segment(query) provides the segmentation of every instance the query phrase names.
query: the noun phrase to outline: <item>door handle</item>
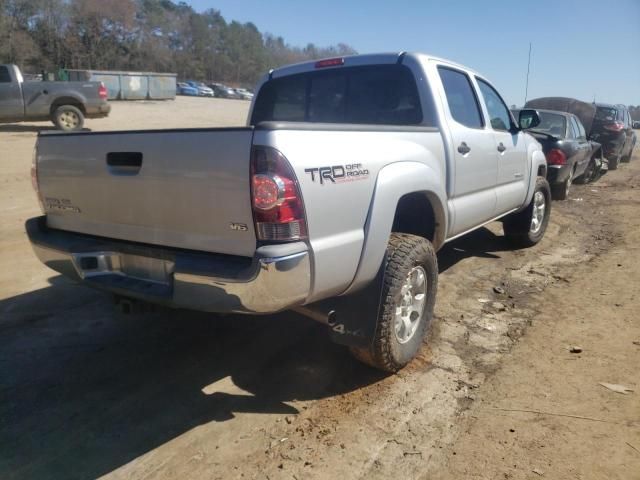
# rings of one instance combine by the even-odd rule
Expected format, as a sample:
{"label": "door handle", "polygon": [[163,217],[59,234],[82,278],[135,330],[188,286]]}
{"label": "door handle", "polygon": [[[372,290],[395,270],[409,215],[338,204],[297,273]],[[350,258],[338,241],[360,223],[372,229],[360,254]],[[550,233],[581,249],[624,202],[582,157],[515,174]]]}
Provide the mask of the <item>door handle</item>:
{"label": "door handle", "polygon": [[507,148],[503,145],[502,141],[497,147],[497,150],[501,153],[505,151],[506,149]]}
{"label": "door handle", "polygon": [[141,168],[143,159],[143,154],[140,152],[109,152],[106,156],[106,160],[110,173],[117,175],[134,175],[138,174]]}
{"label": "door handle", "polygon": [[458,147],[457,149],[459,153],[464,155],[470,152],[471,150],[466,143],[467,142],[462,142]]}

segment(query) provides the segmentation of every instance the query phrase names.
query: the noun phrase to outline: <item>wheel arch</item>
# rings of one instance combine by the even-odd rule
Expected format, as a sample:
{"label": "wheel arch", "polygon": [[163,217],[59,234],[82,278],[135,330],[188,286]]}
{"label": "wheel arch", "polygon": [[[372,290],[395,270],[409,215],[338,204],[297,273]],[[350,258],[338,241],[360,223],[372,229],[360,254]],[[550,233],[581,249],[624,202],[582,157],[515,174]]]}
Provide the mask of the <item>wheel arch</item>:
{"label": "wheel arch", "polygon": [[58,108],[62,106],[69,105],[73,106],[77,108],[81,111],[83,115],[86,115],[86,109],[84,104],[82,100],[76,97],[66,95],[55,98],[51,104],[50,111],[50,115],[53,115]]}
{"label": "wheel arch", "polygon": [[345,294],[352,293],[365,285],[375,277],[383,260],[391,233],[409,233],[427,238],[437,251],[444,243],[447,231],[446,196],[444,189],[444,176],[429,165],[417,162],[398,162],[386,166],[379,172],[365,227],[364,244],[355,277]]}

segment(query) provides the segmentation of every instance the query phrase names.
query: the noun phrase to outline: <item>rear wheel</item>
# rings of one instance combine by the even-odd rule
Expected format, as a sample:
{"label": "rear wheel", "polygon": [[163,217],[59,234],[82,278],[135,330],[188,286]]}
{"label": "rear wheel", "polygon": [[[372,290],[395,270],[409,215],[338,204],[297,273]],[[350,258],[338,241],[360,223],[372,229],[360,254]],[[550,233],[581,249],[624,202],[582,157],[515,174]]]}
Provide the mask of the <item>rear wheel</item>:
{"label": "rear wheel", "polygon": [[588,164],[583,174],[575,180],[575,183],[585,184],[595,180],[601,167],[602,163],[601,153],[595,155],[590,159]]}
{"label": "rear wheel", "polygon": [[608,170],[617,170],[621,157],[619,153],[612,158],[608,160]]}
{"label": "rear wheel", "polygon": [[631,146],[631,147],[628,154],[621,159],[622,162],[626,163],[630,162],[635,144]]}
{"label": "rear wheel", "polygon": [[378,369],[389,372],[396,372],[410,362],[417,354],[421,346],[425,334],[431,322],[436,297],[438,268],[435,252],[430,242],[424,238],[410,234],[392,233],[387,247],[387,262],[383,283],[382,299],[376,332],[371,346],[367,348],[351,348],[351,352],[357,359]]}
{"label": "rear wheel", "polygon": [[544,236],[549,220],[551,209],[551,194],[549,185],[546,179],[542,177],[538,177],[532,199],[530,203],[523,211],[511,215],[504,219],[503,226],[505,236],[509,242],[519,247],[529,247],[538,243]]}
{"label": "rear wheel", "polygon": [[70,105],[64,105],[59,107],[54,111],[52,120],[56,127],[64,131],[71,131],[82,130],[84,123],[84,116],[81,111],[77,107]]}
{"label": "rear wheel", "polygon": [[570,170],[568,178],[563,182],[561,184],[557,184],[552,187],[552,195],[554,200],[567,200],[569,192],[572,184],[574,172],[575,172],[575,167]]}

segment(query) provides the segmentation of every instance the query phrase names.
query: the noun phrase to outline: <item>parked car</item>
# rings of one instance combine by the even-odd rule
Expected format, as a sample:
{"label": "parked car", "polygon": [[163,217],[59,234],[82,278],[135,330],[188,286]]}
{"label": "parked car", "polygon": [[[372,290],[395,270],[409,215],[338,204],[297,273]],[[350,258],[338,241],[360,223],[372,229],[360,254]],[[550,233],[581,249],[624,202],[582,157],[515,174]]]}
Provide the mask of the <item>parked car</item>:
{"label": "parked car", "polygon": [[437,252],[445,243],[500,218],[507,239],[518,247],[535,246],[544,236],[551,210],[551,192],[546,178],[546,159],[538,142],[518,125],[535,128],[540,120],[536,110],[521,110],[517,124],[500,95],[486,78],[462,65],[421,54],[399,53],[349,56],[279,68],[262,77],[245,127],[155,131],[81,133],[69,138],[45,133],[39,134],[32,174],[44,215],[27,221],[26,229],[37,256],[48,266],[84,284],[117,294],[125,305],[142,301],[212,312],[261,314],[294,309],[326,324],[333,340],[349,347],[357,358],[384,371],[397,371],[417,354],[432,319],[438,281]]}
{"label": "parked car", "polygon": [[82,130],[85,118],[102,118],[108,116],[111,107],[107,99],[107,90],[102,82],[63,82],[41,81],[25,82],[20,70],[15,64],[0,65],[0,123],[13,123],[27,121],[52,121],[57,128],[65,131]]}
{"label": "parked car", "polygon": [[199,93],[197,88],[183,82],[179,82],[175,85],[177,85],[177,89],[176,93],[179,95],[192,96],[199,96]]}
{"label": "parked car", "polygon": [[[591,160],[584,175],[576,179],[576,181],[585,183],[596,179],[603,173],[605,166],[609,169],[611,161],[607,160],[604,154],[604,148],[599,139],[599,133],[601,129],[596,125],[596,119],[597,109],[594,103],[583,102],[574,98],[562,97],[543,97],[527,101],[525,105],[526,108],[543,109],[572,113],[579,119],[585,130],[587,138],[592,144],[592,152]],[[596,147],[600,144],[600,148]]]}
{"label": "parked car", "polygon": [[[600,144],[588,140],[585,129],[578,117],[573,114],[559,111],[545,110],[538,110],[540,118],[540,124],[535,127],[526,129],[528,133],[532,134],[541,144],[547,160],[548,169],[547,176],[554,199],[563,200],[567,198],[573,180],[584,177],[587,182],[593,177],[595,165],[592,161],[594,153],[601,148]],[[518,115],[520,110],[513,110],[514,115]]]}
{"label": "parked car", "polygon": [[254,96],[255,95],[251,92],[245,89],[241,88],[237,88],[236,87],[235,92],[239,97],[240,98],[244,100],[252,100]]}
{"label": "parked car", "polygon": [[630,161],[636,141],[636,134],[633,130],[630,116],[627,108],[623,105],[611,105],[598,103],[593,127],[594,139],[602,144],[604,153],[609,162],[609,169],[616,170],[620,162],[626,162]]}
{"label": "parked car", "polygon": [[233,88],[227,86],[223,84],[214,83],[209,85],[211,89],[215,92],[216,97],[222,98],[233,99],[241,98],[240,97]]}
{"label": "parked car", "polygon": [[633,124],[633,128],[636,129],[640,129],[640,121],[634,121]]}
{"label": "parked car", "polygon": [[213,90],[202,82],[192,81],[187,81],[186,83],[190,86],[197,89],[198,95],[201,96],[210,97],[214,97],[215,95]]}

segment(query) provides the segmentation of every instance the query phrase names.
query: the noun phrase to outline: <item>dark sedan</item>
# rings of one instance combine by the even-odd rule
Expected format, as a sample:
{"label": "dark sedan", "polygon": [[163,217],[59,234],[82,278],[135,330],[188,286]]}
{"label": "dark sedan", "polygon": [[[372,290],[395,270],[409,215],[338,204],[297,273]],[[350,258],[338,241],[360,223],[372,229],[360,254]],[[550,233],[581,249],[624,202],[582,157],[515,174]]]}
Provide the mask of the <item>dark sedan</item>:
{"label": "dark sedan", "polygon": [[[567,198],[573,180],[591,174],[588,170],[594,148],[598,147],[587,140],[587,136],[584,128],[578,117],[570,113],[547,110],[538,110],[540,118],[540,124],[534,128],[526,130],[542,145],[547,161],[548,168],[547,179],[551,186],[553,198],[557,200],[563,200]],[[515,110],[514,114],[517,119],[519,111]]]}

